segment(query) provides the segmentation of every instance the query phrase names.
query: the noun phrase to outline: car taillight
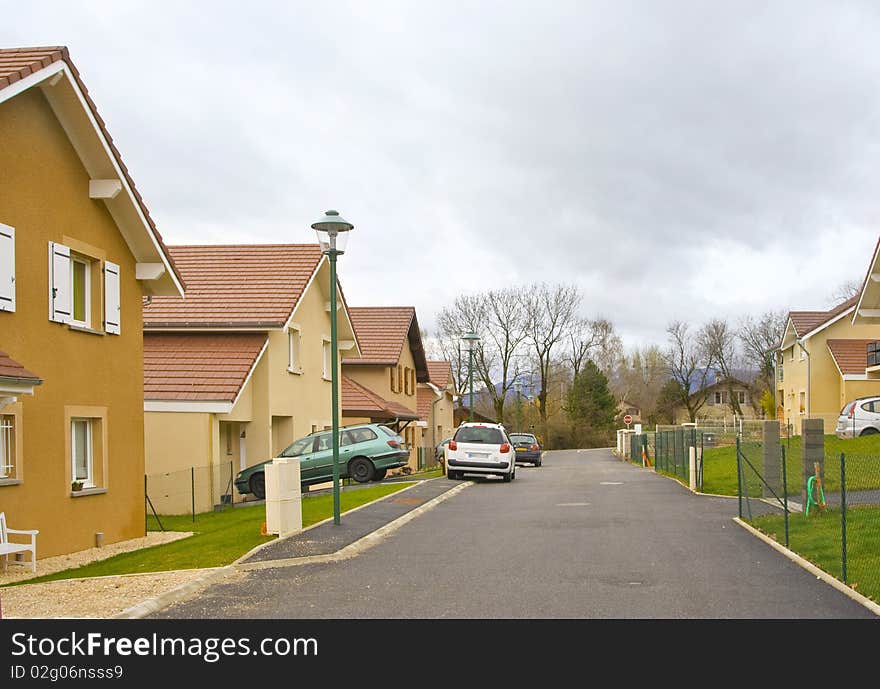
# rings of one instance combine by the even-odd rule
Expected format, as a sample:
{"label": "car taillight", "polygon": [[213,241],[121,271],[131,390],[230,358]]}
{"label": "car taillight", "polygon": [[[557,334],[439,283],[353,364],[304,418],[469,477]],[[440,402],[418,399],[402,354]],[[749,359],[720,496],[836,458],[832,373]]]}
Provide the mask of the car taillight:
{"label": "car taillight", "polygon": [[849,409],[848,418],[854,418],[854,414],[855,404],[852,404]]}
{"label": "car taillight", "polygon": [[537,451],[539,450],[539,446],[535,444],[532,444],[530,448],[533,451]]}
{"label": "car taillight", "polygon": [[457,443],[454,441],[450,441],[448,444],[448,449],[453,451],[457,451]]}
{"label": "car taillight", "polygon": [[389,446],[396,449],[400,447],[400,444],[395,440],[388,440],[387,443]]}
{"label": "car taillight", "polygon": [[509,444],[508,443],[504,443],[499,447],[499,452],[503,454],[506,453],[510,452],[511,448]]}

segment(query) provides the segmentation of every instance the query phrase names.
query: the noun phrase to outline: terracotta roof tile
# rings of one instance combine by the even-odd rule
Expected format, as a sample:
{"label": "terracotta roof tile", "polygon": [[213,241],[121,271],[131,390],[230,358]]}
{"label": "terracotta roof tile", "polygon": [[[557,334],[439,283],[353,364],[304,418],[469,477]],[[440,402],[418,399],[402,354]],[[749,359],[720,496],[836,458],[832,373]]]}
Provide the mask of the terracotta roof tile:
{"label": "terracotta roof tile", "polygon": [[827,311],[792,311],[788,313],[791,320],[798,338],[805,335],[856,305],[858,299],[858,295],[843,302],[832,309]]}
{"label": "terracotta roof tile", "polygon": [[363,415],[375,419],[393,419],[398,418],[406,420],[415,420],[419,417],[418,413],[396,402],[387,400],[366,387],[343,375],[341,379],[341,405],[344,415],[351,416]]}
{"label": "terracotta roof tile", "polygon": [[237,333],[214,334],[144,333],[144,395],[146,400],[209,401],[234,401],[263,348],[267,338],[267,334]]}
{"label": "terracotta roof tile", "polygon": [[396,365],[400,359],[404,344],[408,342],[413,355],[418,382],[427,382],[429,375],[422,341],[415,310],[412,306],[396,307],[349,307],[349,316],[356,334],[361,354],[360,358],[344,358],[342,364]]}
{"label": "terracotta roof tile", "polygon": [[165,254],[181,285],[185,287],[185,283],[171,257],[140,193],[137,188],[96,107],[75,66],[71,60],[66,46],[52,46],[48,47],[32,47],[0,49],[0,91],[23,78],[61,60],[65,62],[72,76],[83,96],[134,196],[156,240]]}
{"label": "terracotta roof tile", "polygon": [[427,365],[429,381],[442,390],[446,388],[451,381],[451,363],[448,361],[426,361]]}
{"label": "terracotta roof tile", "polygon": [[828,347],[836,363],[842,374],[864,374],[867,364],[867,347],[868,343],[876,341],[877,337],[870,339],[831,339],[827,340]]}
{"label": "terracotta roof tile", "polygon": [[0,350],[0,378],[14,379],[39,385],[42,381],[37,375],[24,368],[21,364],[11,358],[4,352]]}
{"label": "terracotta roof tile", "polygon": [[248,326],[275,327],[286,323],[323,256],[318,244],[267,244],[263,245],[224,245],[174,246],[168,247],[188,284],[185,298],[166,296],[153,298],[151,304],[143,309],[145,327],[215,327]]}

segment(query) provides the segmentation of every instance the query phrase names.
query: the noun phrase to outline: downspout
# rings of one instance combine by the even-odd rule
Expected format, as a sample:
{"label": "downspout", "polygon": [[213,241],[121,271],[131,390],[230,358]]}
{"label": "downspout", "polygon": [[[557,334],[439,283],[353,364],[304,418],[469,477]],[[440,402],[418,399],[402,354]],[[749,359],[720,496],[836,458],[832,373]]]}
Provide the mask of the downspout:
{"label": "downspout", "polygon": [[811,412],[811,394],[810,390],[811,374],[811,369],[810,352],[805,347],[802,339],[798,339],[797,342],[801,349],[807,356],[807,389],[806,393],[807,401],[807,408],[806,412],[807,418],[810,418]]}

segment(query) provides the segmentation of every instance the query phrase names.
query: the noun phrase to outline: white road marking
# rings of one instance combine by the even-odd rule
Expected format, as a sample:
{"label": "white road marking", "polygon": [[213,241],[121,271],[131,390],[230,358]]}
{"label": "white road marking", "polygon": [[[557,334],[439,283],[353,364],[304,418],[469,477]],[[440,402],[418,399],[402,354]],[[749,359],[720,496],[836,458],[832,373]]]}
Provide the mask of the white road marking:
{"label": "white road marking", "polygon": [[604,482],[600,482],[600,485],[623,485],[623,482],[622,482],[602,481]]}
{"label": "white road marking", "polygon": [[575,506],[588,506],[591,504],[587,502],[571,502],[569,503],[557,503],[556,506],[564,507]]}

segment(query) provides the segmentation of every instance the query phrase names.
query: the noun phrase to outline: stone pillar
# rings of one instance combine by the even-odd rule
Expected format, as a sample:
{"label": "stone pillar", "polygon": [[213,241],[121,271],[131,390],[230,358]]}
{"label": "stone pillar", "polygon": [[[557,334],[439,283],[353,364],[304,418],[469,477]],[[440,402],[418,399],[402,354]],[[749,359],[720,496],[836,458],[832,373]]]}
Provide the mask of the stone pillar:
{"label": "stone pillar", "polygon": [[820,476],[824,483],[824,424],[823,419],[819,419],[804,419],[802,423],[802,470],[801,493],[803,503],[806,507],[806,486],[809,476],[814,475],[814,463],[819,462]]}
{"label": "stone pillar", "polygon": [[779,422],[775,420],[764,420],[762,426],[763,448],[763,464],[762,471],[764,479],[767,485],[762,485],[763,497],[774,497],[770,489],[778,496],[782,497],[781,464],[781,454]]}

